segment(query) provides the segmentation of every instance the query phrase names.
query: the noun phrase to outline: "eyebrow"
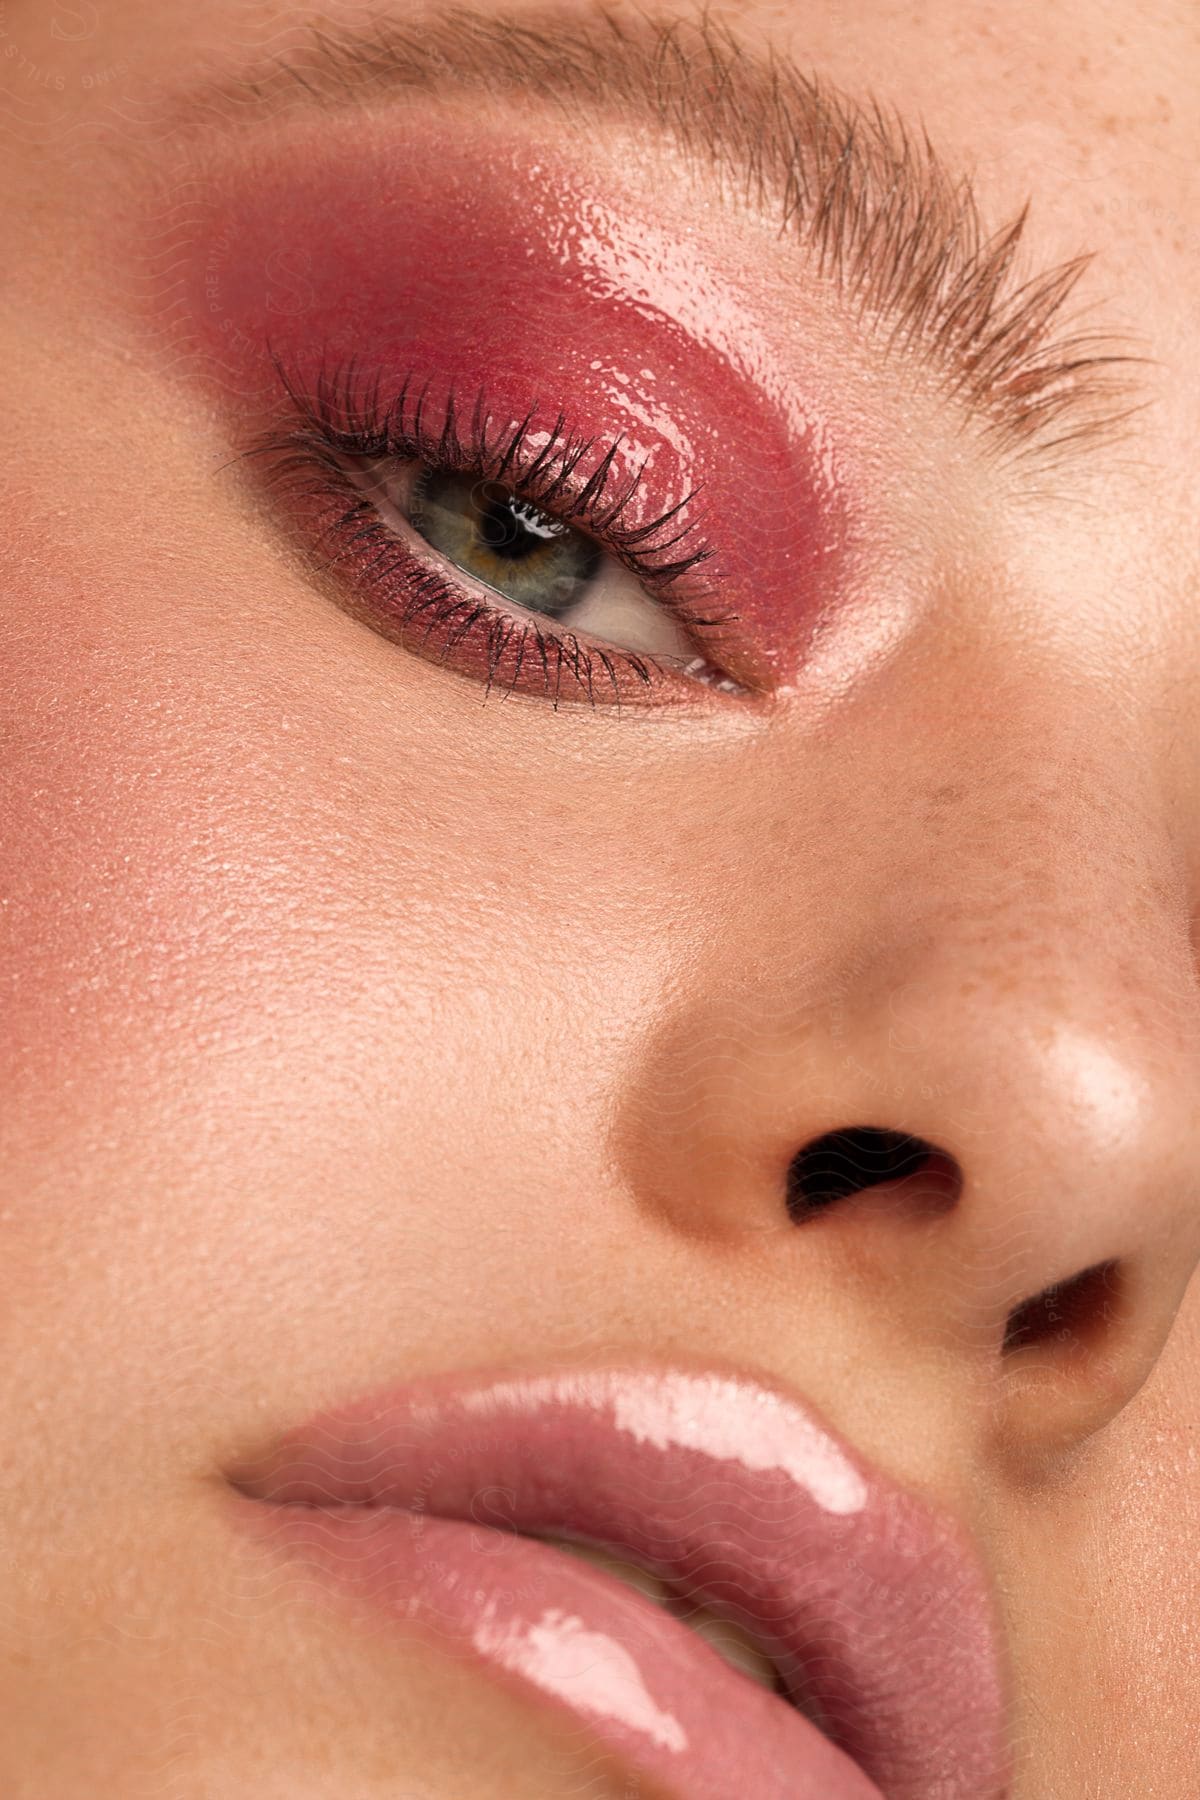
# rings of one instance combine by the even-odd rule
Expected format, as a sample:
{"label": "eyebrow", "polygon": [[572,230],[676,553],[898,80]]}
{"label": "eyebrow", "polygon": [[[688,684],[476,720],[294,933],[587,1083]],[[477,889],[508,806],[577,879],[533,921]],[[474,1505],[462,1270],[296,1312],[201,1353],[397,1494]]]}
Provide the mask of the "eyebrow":
{"label": "eyebrow", "polygon": [[949,170],[924,130],[874,97],[855,98],[774,47],[752,48],[705,9],[688,18],[616,14],[600,0],[582,0],[578,7],[506,14],[463,4],[411,23],[382,16],[365,25],[315,26],[292,48],[239,75],[218,77],[193,90],[176,123],[255,121],[298,106],[333,108],[374,102],[405,91],[535,100],[560,111],[572,128],[617,119],[644,130],[647,121],[688,158],[705,164],[722,194],[731,181],[747,206],[766,216],[775,209],[780,233],[797,241],[815,270],[891,352],[904,352],[928,369],[998,459],[1058,463],[1116,435],[1147,402],[1135,399],[1134,366],[1146,362],[1108,332],[1088,329],[1066,307],[1095,253],[1085,253],[1031,275],[1021,269],[1029,201],[1007,222],[988,232],[970,175]]}

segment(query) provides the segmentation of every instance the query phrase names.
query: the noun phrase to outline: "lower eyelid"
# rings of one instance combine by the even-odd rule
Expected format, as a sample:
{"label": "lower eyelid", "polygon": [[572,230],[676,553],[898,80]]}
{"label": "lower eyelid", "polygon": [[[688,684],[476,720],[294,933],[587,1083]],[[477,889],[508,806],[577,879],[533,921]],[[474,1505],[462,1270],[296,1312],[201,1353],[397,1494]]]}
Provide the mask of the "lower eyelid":
{"label": "lower eyelid", "polygon": [[[434,571],[452,571],[448,578],[464,589],[464,599],[474,598],[520,623],[551,633],[567,628],[573,636],[613,655],[632,652],[643,657],[665,658],[682,669],[697,657],[697,651],[667,613],[604,548],[603,577],[578,605],[595,607],[619,597],[621,582],[639,596],[644,613],[643,636],[651,635],[645,628],[647,618],[659,625],[659,636],[673,639],[669,648],[645,642],[615,642],[576,619],[569,622],[541,615],[444,557],[421,536],[408,516],[385,489],[383,475],[394,475],[394,467],[377,462],[346,468],[347,481],[368,499],[383,523],[417,562]],[[404,492],[413,494],[419,465],[413,461],[404,471]],[[629,631],[637,635],[637,620],[629,622]]]}
{"label": "lower eyelid", "polygon": [[[462,672],[490,689],[496,679],[504,686],[504,663],[516,665],[521,679],[514,691],[558,703],[641,704],[668,699],[658,686],[673,679],[654,657],[644,657],[554,626],[441,559],[399,514],[396,528],[384,522],[361,479],[353,480],[344,459],[335,468],[323,457],[323,478],[315,483],[316,465],[301,489],[310,507],[315,499],[325,518],[317,537],[332,550],[317,559],[338,576],[338,586],[352,597],[351,612],[371,627],[422,658]],[[363,511],[376,521],[405,570],[396,569],[375,584],[359,577],[350,563],[347,544],[337,544],[345,532],[352,542],[360,540]],[[490,672],[491,645],[496,634],[508,628],[509,638],[499,666]],[[328,508],[339,500],[338,483],[341,487],[339,515],[330,521]],[[701,698],[705,689],[700,680],[685,676]],[[294,454],[288,459],[287,474],[296,474]],[[486,641],[472,645],[471,638],[486,633]]]}

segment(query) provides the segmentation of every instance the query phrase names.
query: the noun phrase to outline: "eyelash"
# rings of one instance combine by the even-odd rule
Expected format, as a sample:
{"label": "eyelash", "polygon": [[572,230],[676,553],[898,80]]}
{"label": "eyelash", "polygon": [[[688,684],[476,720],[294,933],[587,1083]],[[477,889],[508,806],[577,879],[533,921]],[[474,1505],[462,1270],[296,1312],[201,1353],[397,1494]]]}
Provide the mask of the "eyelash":
{"label": "eyelash", "polygon": [[[322,367],[311,385],[305,385],[273,354],[273,363],[294,416],[291,422],[256,439],[242,455],[266,461],[268,486],[316,505],[322,518],[315,548],[329,571],[353,558],[352,588],[366,590],[374,625],[382,608],[406,644],[409,628],[422,621],[421,651],[440,642],[440,661],[472,668],[486,690],[539,692],[521,681],[529,668],[555,706],[573,690],[595,708],[597,684],[606,677],[619,710],[623,697],[702,696],[712,689],[745,692],[724,670],[706,661],[699,648],[704,633],[735,623],[736,613],[711,614],[696,589],[695,572],[715,554],[706,540],[695,541],[698,522],[681,523],[697,489],[650,521],[635,525],[624,522],[642,486],[645,461],[611,493],[621,438],[607,445],[587,477],[576,473],[602,446],[599,437],[576,437],[560,411],[543,445],[529,443],[536,408],[495,443],[488,442],[488,397],[481,389],[465,415],[452,388],[436,426],[428,418],[429,383],[414,396],[414,377],[406,376],[394,398],[384,399],[379,376],[365,376],[354,362]],[[350,474],[353,465],[406,461],[501,482],[516,495],[591,537],[640,580],[648,596],[667,611],[698,645],[691,674],[651,654],[585,640],[488,599],[485,589],[458,585],[447,560],[438,568],[388,526]]]}

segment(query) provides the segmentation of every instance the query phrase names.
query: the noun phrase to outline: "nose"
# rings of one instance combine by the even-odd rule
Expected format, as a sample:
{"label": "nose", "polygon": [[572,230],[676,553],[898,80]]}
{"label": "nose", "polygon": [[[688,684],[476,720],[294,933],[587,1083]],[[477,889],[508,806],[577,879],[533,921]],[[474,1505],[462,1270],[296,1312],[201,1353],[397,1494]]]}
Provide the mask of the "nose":
{"label": "nose", "polygon": [[848,873],[846,857],[821,865],[779,856],[786,829],[739,820],[735,840],[775,845],[773,888],[760,861],[730,885],[703,964],[647,1046],[620,1138],[626,1179],[642,1207],[686,1238],[725,1250],[724,1271],[740,1262],[748,1286],[765,1280],[802,1335],[822,1308],[836,1314],[841,1342],[878,1343],[882,1315],[892,1361],[937,1349],[970,1370],[996,1437],[1018,1452],[1064,1450],[1102,1428],[1138,1391],[1158,1359],[1200,1254],[1199,1009],[1186,892],[1167,841],[1146,825],[1114,845],[1046,782],[1036,806],[1022,775],[1019,836],[1004,831],[1004,801],[965,782],[942,794],[940,840],[899,830]]}

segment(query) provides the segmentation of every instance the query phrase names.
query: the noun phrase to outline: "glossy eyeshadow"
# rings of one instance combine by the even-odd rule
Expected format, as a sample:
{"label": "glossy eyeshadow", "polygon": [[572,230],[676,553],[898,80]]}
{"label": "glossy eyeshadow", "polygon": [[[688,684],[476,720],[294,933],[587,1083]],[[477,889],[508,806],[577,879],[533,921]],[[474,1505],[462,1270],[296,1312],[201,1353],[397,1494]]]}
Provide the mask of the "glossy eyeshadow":
{"label": "glossy eyeshadow", "polygon": [[786,679],[836,597],[840,556],[846,539],[844,497],[825,425],[794,391],[746,297],[705,262],[701,232],[682,239],[632,206],[597,195],[598,179],[552,165],[526,144],[493,156],[444,132],[437,138],[326,142],[310,155],[270,161],[216,180],[195,211],[183,258],[188,332],[205,371],[246,421],[277,419],[288,403],[279,370],[303,390],[331,369],[349,369],[386,399],[404,385],[423,396],[427,421],[471,409],[483,393],[493,435],[529,417],[532,442],[562,419],[571,438],[595,440],[593,459],[580,461],[581,480],[617,439],[613,491],[641,473],[621,525],[632,529],[682,504],[676,526],[707,547],[696,610],[736,621],[704,642],[707,655],[728,645],[725,667],[760,690]]}

